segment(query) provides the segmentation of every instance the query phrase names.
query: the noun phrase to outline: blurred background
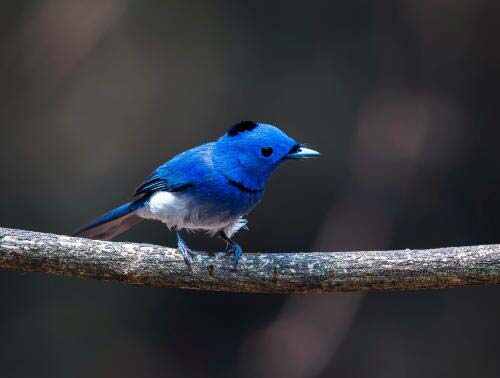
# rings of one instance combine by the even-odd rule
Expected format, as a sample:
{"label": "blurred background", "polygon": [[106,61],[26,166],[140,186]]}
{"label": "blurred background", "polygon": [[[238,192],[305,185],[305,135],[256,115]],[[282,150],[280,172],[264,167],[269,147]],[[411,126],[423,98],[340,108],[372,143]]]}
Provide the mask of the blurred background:
{"label": "blurred background", "polygon": [[[341,250],[419,248],[500,242],[499,146],[500,22],[500,4],[494,0],[308,1],[251,1],[3,0],[0,18],[0,220],[2,226],[66,234],[106,210],[128,199],[136,186],[157,165],[182,150],[220,136],[232,124],[245,118],[279,124],[291,135],[324,153],[320,160],[285,165],[273,176],[263,203],[249,216],[251,230],[237,237],[246,251]],[[242,295],[133,287],[117,284],[0,271],[0,377],[395,377],[498,377],[500,373],[500,287],[439,291],[309,296]],[[145,222],[121,239],[174,246],[174,237],[159,223]],[[220,242],[197,238],[190,241],[200,248],[222,249]]]}

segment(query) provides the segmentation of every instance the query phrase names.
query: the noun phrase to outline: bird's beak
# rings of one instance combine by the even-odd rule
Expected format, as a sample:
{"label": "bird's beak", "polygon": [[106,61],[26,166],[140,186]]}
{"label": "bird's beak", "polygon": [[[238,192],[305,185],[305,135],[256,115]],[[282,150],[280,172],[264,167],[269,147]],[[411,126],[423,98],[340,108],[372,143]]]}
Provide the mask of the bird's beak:
{"label": "bird's beak", "polygon": [[287,159],[302,159],[313,158],[317,157],[321,155],[319,152],[312,149],[301,146],[297,146],[299,147],[291,150],[285,157]]}

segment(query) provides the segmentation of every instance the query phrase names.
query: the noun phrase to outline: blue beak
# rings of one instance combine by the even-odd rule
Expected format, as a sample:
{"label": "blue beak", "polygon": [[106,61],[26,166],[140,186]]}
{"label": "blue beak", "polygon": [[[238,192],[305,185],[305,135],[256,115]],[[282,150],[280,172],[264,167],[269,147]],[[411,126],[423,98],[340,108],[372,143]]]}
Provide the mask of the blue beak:
{"label": "blue beak", "polygon": [[319,157],[321,154],[318,152],[312,149],[304,147],[299,145],[298,147],[292,149],[285,157],[287,159],[303,159]]}

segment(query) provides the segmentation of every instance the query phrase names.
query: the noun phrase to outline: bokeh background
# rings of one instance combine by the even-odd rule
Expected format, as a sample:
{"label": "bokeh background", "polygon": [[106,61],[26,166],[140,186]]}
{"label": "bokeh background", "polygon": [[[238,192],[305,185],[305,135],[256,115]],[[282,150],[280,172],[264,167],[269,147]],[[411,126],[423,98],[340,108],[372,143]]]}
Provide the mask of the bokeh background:
{"label": "bokeh background", "polygon": [[[415,248],[500,242],[499,151],[500,4],[495,0],[308,1],[251,1],[3,0],[0,18],[0,220],[2,226],[66,234],[107,209],[128,199],[136,185],[158,164],[187,148],[218,137],[232,124],[245,118],[280,124],[289,134],[323,152],[321,160],[286,164],[273,176],[264,201],[249,218],[251,230],[238,236],[246,251],[341,250]],[[7,377],[364,377],[498,377],[500,373],[500,289],[495,287],[407,293],[341,294],[317,296],[242,295],[145,288],[33,274],[0,272],[0,377]],[[174,245],[174,237],[160,224],[144,223],[121,239]],[[201,248],[222,248],[219,242],[199,238],[190,241]]]}

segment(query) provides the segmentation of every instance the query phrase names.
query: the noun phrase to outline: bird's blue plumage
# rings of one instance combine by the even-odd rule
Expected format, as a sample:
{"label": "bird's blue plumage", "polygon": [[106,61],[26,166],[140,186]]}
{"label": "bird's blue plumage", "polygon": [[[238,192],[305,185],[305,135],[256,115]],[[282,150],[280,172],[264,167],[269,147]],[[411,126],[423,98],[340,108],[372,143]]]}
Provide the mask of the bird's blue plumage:
{"label": "bird's blue plumage", "polygon": [[[107,213],[79,231],[78,235],[96,238],[108,239],[130,227],[142,219],[153,219],[162,221],[172,228],[183,229],[204,230],[220,236],[228,242],[228,249],[237,259],[241,253],[241,249],[230,237],[247,222],[242,218],[251,211],[262,198],[267,180],[279,164],[288,158],[312,157],[319,154],[312,150],[303,148],[297,142],[275,126],[248,121],[244,121],[233,126],[229,131],[216,141],[198,146],[179,154],[160,166],[136,189],[134,201],[121,206]],[[189,250],[178,234],[179,248],[188,263],[191,259]]]}
{"label": "bird's blue plumage", "polygon": [[133,213],[144,206],[146,198],[140,198],[124,204],[111,210],[75,232],[76,235],[87,236],[98,239],[109,239],[125,231],[135,224],[139,222],[139,219]]}

